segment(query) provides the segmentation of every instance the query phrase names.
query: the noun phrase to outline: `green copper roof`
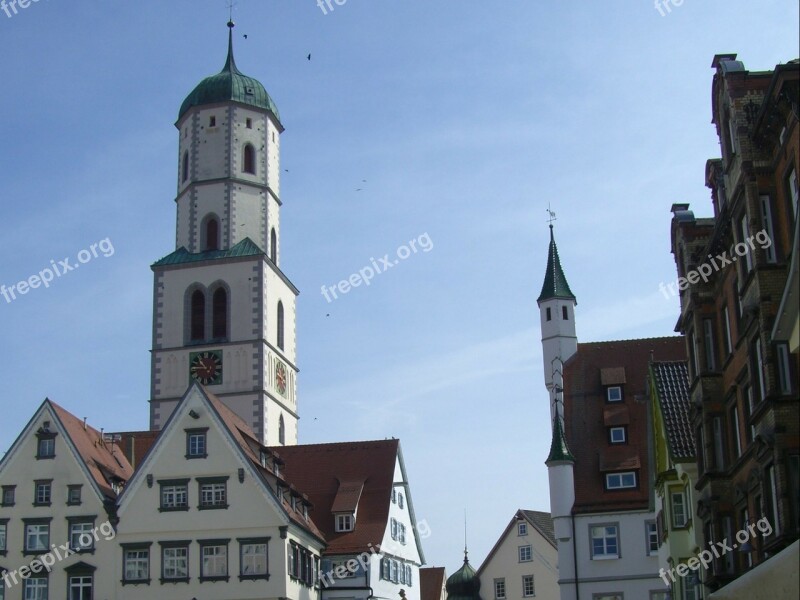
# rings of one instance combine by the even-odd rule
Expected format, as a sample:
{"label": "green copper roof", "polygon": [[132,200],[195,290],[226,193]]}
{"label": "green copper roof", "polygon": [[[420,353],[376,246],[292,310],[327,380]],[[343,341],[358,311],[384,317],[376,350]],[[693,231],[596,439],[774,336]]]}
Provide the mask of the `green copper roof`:
{"label": "green copper roof", "polygon": [[157,267],[226,258],[252,256],[256,256],[266,254],[249,238],[245,238],[228,250],[211,250],[199,253],[192,254],[184,247],[182,247],[154,263],[151,267]]}
{"label": "green copper roof", "polygon": [[575,460],[568,447],[564,431],[561,422],[561,420],[557,414],[554,419],[553,434],[551,445],[550,452],[545,464],[558,461],[569,461],[574,463]]}
{"label": "green copper roof", "polygon": [[550,243],[548,253],[548,259],[546,273],[540,296],[537,302],[554,298],[560,298],[576,300],[575,296],[571,291],[561,266],[556,245],[554,238],[552,224],[550,227]]}
{"label": "green copper roof", "polygon": [[466,551],[465,552],[464,563],[462,567],[447,579],[446,586],[447,596],[447,600],[482,600],[479,593],[481,585],[480,579],[474,569],[469,563]]}
{"label": "green copper roof", "polygon": [[241,73],[236,66],[233,53],[232,33],[234,24],[229,21],[229,39],[228,54],[225,65],[220,73],[206,78],[198,84],[195,88],[186,98],[181,106],[178,119],[182,118],[187,111],[194,107],[232,101],[271,111],[280,123],[280,117],[277,107],[262,84],[258,81]]}

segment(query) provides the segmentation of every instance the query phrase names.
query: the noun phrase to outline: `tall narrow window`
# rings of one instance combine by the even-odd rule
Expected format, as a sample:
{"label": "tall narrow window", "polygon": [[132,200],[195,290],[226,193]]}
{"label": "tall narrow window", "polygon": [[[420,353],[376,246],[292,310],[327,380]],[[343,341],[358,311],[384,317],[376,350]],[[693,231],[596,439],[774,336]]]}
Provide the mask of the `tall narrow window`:
{"label": "tall narrow window", "polygon": [[285,445],[285,422],[282,413],[279,418],[279,445]]}
{"label": "tall narrow window", "polygon": [[779,535],[781,530],[780,525],[778,499],[778,490],[776,477],[775,466],[771,465],[767,470],[767,480],[769,487],[769,521],[773,527],[773,535]]}
{"label": "tall narrow window", "polygon": [[787,177],[787,188],[789,200],[793,217],[796,219],[798,211],[798,202],[800,202],[800,185],[798,182],[798,177],[797,172],[793,167]]}
{"label": "tall narrow window", "polygon": [[547,307],[546,310],[546,319],[547,321],[551,321],[552,317],[551,312],[551,307]]}
{"label": "tall narrow window", "polygon": [[277,345],[282,351],[284,348],[284,310],[282,302],[279,301],[277,309]]}
{"label": "tall narrow window", "polygon": [[205,224],[205,245],[204,250],[219,250],[219,223],[216,218],[210,217]]}
{"label": "tall narrow window", "polygon": [[[767,194],[760,197],[763,228],[764,233],[767,235],[770,242],[768,247],[764,248],[766,258],[769,263],[775,263],[777,259],[775,245],[772,241],[774,238],[774,231],[770,198]],[[762,248],[765,244],[761,244]]]}
{"label": "tall narrow window", "polygon": [[751,365],[753,375],[750,380],[755,379],[757,382],[757,391],[759,395],[757,397],[758,402],[763,401],[766,397],[766,385],[764,373],[764,366],[761,339],[758,337],[753,345],[752,361]]}
{"label": "tall narrow window", "polygon": [[275,229],[276,228],[272,228],[270,234],[270,258],[273,263],[277,265],[277,237]]}
{"label": "tall narrow window", "polygon": [[737,460],[741,455],[741,443],[740,430],[738,406],[735,403],[730,409],[730,425],[733,442],[733,447]]}
{"label": "tall narrow window", "polygon": [[187,182],[189,175],[189,156],[188,151],[184,151],[182,162],[182,182]]}
{"label": "tall narrow window", "polygon": [[710,371],[714,371],[716,367],[715,362],[715,354],[713,330],[711,319],[703,319],[704,342],[705,352],[706,368]]}
{"label": "tall narrow window", "polygon": [[218,288],[214,293],[212,301],[213,302],[212,319],[212,337],[215,339],[223,339],[227,337],[227,315],[228,299],[226,290],[223,288]]}
{"label": "tall narrow window", "polygon": [[255,174],[256,170],[255,149],[252,144],[245,144],[243,151],[243,172],[251,174]]}
{"label": "tall narrow window", "polygon": [[699,362],[697,356],[696,340],[694,330],[689,333],[688,343],[690,372],[692,378],[699,376],[700,371],[699,366]]}
{"label": "tall narrow window", "polygon": [[723,309],[725,332],[726,356],[731,354],[732,350],[732,340],[730,322],[729,310],[727,304]]}
{"label": "tall narrow window", "polygon": [[201,341],[205,339],[205,295],[201,290],[197,290],[192,293],[191,300],[190,331],[190,339],[193,341]]}
{"label": "tall narrow window", "polygon": [[722,417],[717,416],[713,418],[714,466],[717,471],[724,469],[724,438]]}
{"label": "tall narrow window", "polygon": [[568,320],[568,310],[567,306],[562,306],[562,319],[564,320]]}
{"label": "tall narrow window", "polygon": [[792,389],[791,364],[789,354],[788,345],[783,343],[776,346],[776,351],[778,367],[778,376],[781,393],[787,395],[791,393]]}
{"label": "tall narrow window", "polygon": [[750,236],[749,231],[749,223],[747,214],[743,214],[741,221],[741,234],[740,243],[745,246],[744,263],[746,268],[745,275],[751,271],[753,267],[753,258],[747,242]]}

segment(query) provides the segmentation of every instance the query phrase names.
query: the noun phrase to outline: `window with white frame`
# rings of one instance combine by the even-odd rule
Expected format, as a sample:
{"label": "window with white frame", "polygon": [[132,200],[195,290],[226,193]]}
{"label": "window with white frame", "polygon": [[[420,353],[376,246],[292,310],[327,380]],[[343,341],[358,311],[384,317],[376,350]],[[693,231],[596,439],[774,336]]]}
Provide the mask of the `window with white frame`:
{"label": "window with white frame", "polygon": [[40,480],[35,482],[35,487],[34,506],[49,506],[51,503],[52,480]]}
{"label": "window with white frame", "polygon": [[494,594],[495,600],[506,600],[506,585],[505,578],[495,578],[494,581]]}
{"label": "window with white frame", "polygon": [[348,532],[354,530],[354,516],[350,513],[346,513],[342,514],[336,514],[336,525],[335,530],[338,532]]}
{"label": "window with white frame", "polygon": [[591,557],[593,560],[606,559],[614,559],[619,558],[619,532],[617,524],[605,524],[603,525],[594,525],[590,526],[591,547]]}
{"label": "window with white frame", "polygon": [[188,478],[181,480],[169,480],[159,481],[160,489],[160,511],[171,511],[188,510]]}
{"label": "window with white frame", "polygon": [[77,552],[84,552],[94,550],[94,538],[93,533],[94,525],[94,521],[90,519],[82,520],[74,519],[70,519],[69,528],[69,534],[70,550]]}
{"label": "window with white frame", "polygon": [[622,401],[622,390],[621,386],[611,386],[607,388],[607,402],[617,402]]}
{"label": "window with white frame", "polygon": [[532,545],[525,545],[518,548],[518,554],[519,562],[527,562],[532,561]]}
{"label": "window with white frame", "polygon": [[50,519],[44,520],[33,520],[25,521],[25,542],[24,549],[26,553],[40,553],[45,552],[49,549],[50,529]]}
{"label": "window with white frame", "polygon": [[227,477],[222,478],[198,478],[200,503],[199,510],[218,509],[223,509],[228,507],[227,500]]}
{"label": "window with white frame", "polygon": [[528,534],[527,523],[523,521],[518,523],[518,536],[525,536]]}
{"label": "window with white frame", "polygon": [[725,331],[725,344],[726,356],[731,354],[733,348],[732,343],[729,309],[727,305],[723,308],[723,312]]}
{"label": "window with white frame", "polygon": [[764,248],[764,244],[761,245],[765,252],[766,258],[769,263],[775,263],[777,260],[775,245],[772,241],[774,238],[774,231],[770,198],[767,194],[760,196],[761,212],[763,227],[763,232],[768,236],[769,246]]}
{"label": "window with white frame", "polygon": [[659,542],[658,528],[655,520],[647,520],[645,523],[646,543],[647,553],[650,556],[658,554]]}
{"label": "window with white frame", "polygon": [[700,589],[700,582],[691,577],[682,578],[681,584],[682,590],[682,600],[701,600],[702,596]]}
{"label": "window with white frame", "polygon": [[49,589],[49,583],[47,577],[41,576],[32,576],[23,580],[23,600],[48,600]]}
{"label": "window with white frame", "polygon": [[674,528],[681,528],[685,527],[688,521],[686,496],[683,490],[671,490],[670,495],[672,526]]}
{"label": "window with white frame", "polygon": [[223,579],[227,580],[228,576],[228,541],[217,541],[209,540],[200,542],[201,562],[201,572],[200,577],[201,581],[206,580],[218,580]]}
{"label": "window with white frame", "polygon": [[[0,519],[0,553],[5,554],[7,551],[7,541],[8,523],[8,519]],[[2,586],[0,584],[0,589]]]}
{"label": "window with white frame", "polygon": [[162,579],[166,581],[173,580],[189,580],[189,561],[188,563],[189,550],[188,545],[162,546]]}
{"label": "window with white frame", "polygon": [[627,439],[626,432],[626,427],[622,426],[609,428],[609,440],[611,444],[621,444],[626,443]]}
{"label": "window with white frame", "polygon": [[523,597],[535,597],[535,590],[534,575],[523,575],[522,581]]}
{"label": "window with white frame", "polygon": [[186,458],[192,459],[199,458],[207,458],[207,429],[203,429],[199,430],[186,430],[187,448]]}
{"label": "window with white frame", "polygon": [[123,583],[129,583],[150,581],[149,566],[150,552],[149,545],[145,546],[123,546]]}
{"label": "window with white frame", "polygon": [[636,472],[632,471],[627,472],[623,472],[607,473],[605,478],[606,480],[606,489],[610,490],[629,489],[637,487],[637,481]]}
{"label": "window with white frame", "polygon": [[68,595],[69,600],[92,600],[93,596],[93,576],[90,574],[70,575],[68,581],[69,597]]}
{"label": "window with white frame", "polygon": [[265,578],[268,574],[268,539],[239,539],[240,549],[240,579]]}

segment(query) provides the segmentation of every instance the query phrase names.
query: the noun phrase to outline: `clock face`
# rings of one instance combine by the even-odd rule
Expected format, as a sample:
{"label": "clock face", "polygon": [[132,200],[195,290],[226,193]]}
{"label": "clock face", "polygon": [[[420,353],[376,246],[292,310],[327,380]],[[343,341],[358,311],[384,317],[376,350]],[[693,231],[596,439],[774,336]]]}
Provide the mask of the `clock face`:
{"label": "clock face", "polygon": [[278,361],[276,368],[276,386],[277,390],[280,394],[284,396],[286,395],[287,379],[286,367],[282,362]]}
{"label": "clock face", "polygon": [[205,385],[217,385],[222,383],[222,352],[217,350],[190,353],[190,377]]}

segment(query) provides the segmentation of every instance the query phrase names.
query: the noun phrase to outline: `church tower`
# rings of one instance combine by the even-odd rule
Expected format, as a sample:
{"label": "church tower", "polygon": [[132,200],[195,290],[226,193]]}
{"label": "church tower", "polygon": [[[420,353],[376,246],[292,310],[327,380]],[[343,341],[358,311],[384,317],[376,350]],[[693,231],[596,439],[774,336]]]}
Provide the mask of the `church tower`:
{"label": "church tower", "polygon": [[[569,286],[561,266],[551,222],[550,227],[550,240],[546,272],[540,295],[537,300],[540,312],[540,319],[542,338],[544,377],[549,396],[552,420],[556,405],[556,389],[562,386],[563,365],[577,350],[577,341],[575,321],[575,308],[577,301]],[[563,406],[559,411],[563,418]]]}
{"label": "church tower", "polygon": [[222,71],[201,81],[182,103],[176,124],[179,137],[176,207],[176,250],[154,264],[154,306],[151,375],[150,428],[161,430],[191,381],[199,381],[251,426],[265,445],[297,444],[298,426],[295,309],[298,291],[280,268],[280,135],[284,131],[277,108],[262,84],[238,71],[233,54],[233,22],[229,22],[228,54]]}

